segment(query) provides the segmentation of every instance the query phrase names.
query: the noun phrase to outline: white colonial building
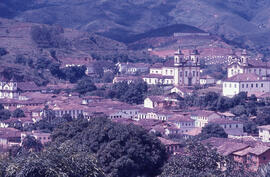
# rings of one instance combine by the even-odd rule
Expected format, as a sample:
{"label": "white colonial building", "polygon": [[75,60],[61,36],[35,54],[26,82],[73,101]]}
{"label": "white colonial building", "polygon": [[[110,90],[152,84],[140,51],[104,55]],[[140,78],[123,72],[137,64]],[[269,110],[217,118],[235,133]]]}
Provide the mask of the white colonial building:
{"label": "white colonial building", "polygon": [[223,82],[223,96],[232,97],[235,95],[239,94],[241,92],[247,92],[249,96],[253,94],[255,95],[260,94],[262,94],[270,91],[270,80],[267,78],[255,74],[251,74],[249,73],[247,74],[239,74],[234,76],[227,79]]}
{"label": "white colonial building", "polygon": [[17,87],[17,82],[12,81],[14,80],[8,81],[5,79],[1,79],[0,84],[0,99],[6,98],[11,99],[17,99],[19,97],[19,93]]}
{"label": "white colonial building", "polygon": [[199,60],[200,55],[198,51],[197,50],[193,50],[188,56],[184,56],[184,54],[179,50],[175,53],[173,61],[168,61],[167,63],[163,64],[159,63],[154,65],[150,68],[150,74],[146,76],[143,77],[143,80],[149,84],[171,85],[184,86],[189,86],[196,85],[200,83],[200,58]]}
{"label": "white colonial building", "polygon": [[227,70],[227,74],[228,78],[232,77],[238,74],[251,73],[256,74],[263,77],[266,77],[270,75],[270,63],[268,62],[264,62],[258,59],[255,59],[251,60],[249,55],[247,53],[244,49],[240,57],[235,56],[237,55],[232,55],[231,57],[231,61],[232,61],[228,66]]}
{"label": "white colonial building", "polygon": [[264,142],[270,142],[270,125],[263,125],[265,126],[260,126],[258,127],[259,131],[259,138]]}

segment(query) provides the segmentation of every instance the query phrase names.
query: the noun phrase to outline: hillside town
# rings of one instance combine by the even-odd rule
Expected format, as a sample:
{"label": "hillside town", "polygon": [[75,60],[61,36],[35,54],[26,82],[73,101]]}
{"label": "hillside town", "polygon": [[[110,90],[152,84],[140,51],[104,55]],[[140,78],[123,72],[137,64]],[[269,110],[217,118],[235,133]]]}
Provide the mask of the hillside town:
{"label": "hillside town", "polygon": [[[39,87],[33,82],[17,82],[13,78],[9,79],[2,77],[0,83],[0,102],[1,106],[0,135],[0,142],[1,152],[7,152],[15,146],[22,146],[25,137],[31,136],[38,140],[44,145],[51,141],[51,132],[48,126],[44,129],[36,128],[47,121],[53,125],[57,122],[81,119],[91,120],[93,118],[102,116],[120,124],[132,124],[140,126],[148,132],[156,134],[164,145],[168,154],[179,154],[183,153],[181,140],[187,140],[200,135],[205,127],[212,124],[220,126],[228,136],[224,137],[211,137],[202,141],[203,144],[210,144],[220,155],[231,157],[237,162],[244,163],[251,163],[249,159],[252,157],[252,164],[247,170],[257,171],[261,166],[270,162],[270,127],[267,123],[255,125],[255,129],[251,131],[248,123],[257,119],[254,113],[247,113],[244,119],[240,109],[244,106],[240,104],[249,104],[253,98],[253,103],[269,104],[270,92],[270,64],[250,57],[245,49],[239,56],[233,55],[226,56],[229,63],[226,67],[227,73],[223,80],[218,80],[212,76],[205,74],[205,69],[201,67],[201,61],[200,52],[196,49],[190,50],[189,54],[185,56],[179,48],[172,58],[162,63],[127,63],[119,62],[115,64],[117,73],[110,83],[95,83],[96,88],[114,87],[115,85],[124,84],[130,85],[138,82],[147,84],[148,90],[142,98],[142,102],[135,103],[123,101],[116,98],[110,98],[99,95],[83,94],[71,91],[76,86],[67,82]],[[84,60],[67,60],[62,64],[62,68],[86,66],[85,74],[89,76],[96,76],[93,60]],[[187,105],[187,99],[203,98],[213,102],[217,94],[218,104],[224,104],[217,108],[210,108],[209,105],[203,106],[203,103]],[[237,108],[225,109],[226,103],[219,103],[222,96],[223,102],[227,99],[240,99],[243,103],[235,103]],[[103,67],[103,73],[111,72],[110,68]]]}

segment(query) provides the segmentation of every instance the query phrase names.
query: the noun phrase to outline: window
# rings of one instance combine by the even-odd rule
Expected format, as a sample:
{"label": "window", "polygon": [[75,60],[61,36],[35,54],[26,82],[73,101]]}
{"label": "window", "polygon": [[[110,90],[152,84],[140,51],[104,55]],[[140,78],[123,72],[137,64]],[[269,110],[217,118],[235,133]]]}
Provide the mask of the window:
{"label": "window", "polygon": [[231,88],[231,84],[229,84],[230,89]]}
{"label": "window", "polygon": [[193,77],[195,77],[195,71],[193,71]]}
{"label": "window", "polygon": [[234,84],[234,87],[237,88],[237,84]]}
{"label": "window", "polygon": [[173,70],[170,70],[170,73],[173,74]]}
{"label": "window", "polygon": [[253,84],[251,84],[251,88],[253,88]]}
{"label": "window", "polygon": [[180,78],[182,76],[182,72],[180,72]]}
{"label": "window", "polygon": [[246,88],[248,88],[248,84],[246,84]]}
{"label": "window", "polygon": [[236,124],[236,128],[238,128],[238,124]]}
{"label": "window", "polygon": [[197,70],[197,78],[199,76],[199,72]]}
{"label": "window", "polygon": [[188,73],[189,72],[185,71],[185,77],[187,77]]}
{"label": "window", "polygon": [[258,84],[256,82],[256,88],[258,88]]}
{"label": "window", "polygon": [[244,88],[244,84],[242,84],[242,88]]}
{"label": "window", "polygon": [[224,87],[226,88],[226,83],[224,83]]}
{"label": "window", "polygon": [[263,83],[261,83],[261,87],[263,87]]}

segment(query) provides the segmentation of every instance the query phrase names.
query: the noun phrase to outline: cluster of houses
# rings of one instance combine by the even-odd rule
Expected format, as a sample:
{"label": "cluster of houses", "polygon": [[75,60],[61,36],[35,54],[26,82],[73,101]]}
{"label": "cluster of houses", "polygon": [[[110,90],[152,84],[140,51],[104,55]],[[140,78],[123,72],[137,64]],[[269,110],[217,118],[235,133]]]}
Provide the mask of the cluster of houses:
{"label": "cluster of houses", "polygon": [[[69,115],[74,119],[81,117],[88,119],[100,116],[105,116],[114,121],[119,123],[128,124],[132,123],[160,136],[160,141],[165,144],[166,148],[169,153],[180,153],[181,144],[168,139],[168,135],[179,135],[185,138],[199,134],[204,126],[210,123],[215,123],[220,125],[225,131],[229,135],[229,139],[208,139],[204,143],[208,143],[217,148],[218,152],[224,155],[232,156],[236,161],[245,162],[252,157],[256,163],[255,170],[261,164],[265,163],[270,161],[269,151],[270,147],[270,126],[265,126],[259,127],[259,136],[254,138],[251,142],[239,142],[248,136],[243,129],[243,123],[235,119],[235,115],[229,112],[217,112],[195,108],[179,109],[179,100],[173,96],[176,94],[181,97],[192,94],[195,85],[214,86],[217,84],[215,79],[207,75],[202,75],[202,70],[200,66],[200,55],[197,50],[193,50],[186,56],[179,49],[175,54],[174,59],[164,63],[157,63],[153,65],[142,63],[116,63],[120,74],[114,78],[113,83],[121,82],[125,81],[129,83],[133,82],[138,79],[144,80],[147,84],[163,86],[167,94],[156,96],[150,96],[146,97],[143,105],[131,105],[118,101],[96,96],[87,96],[81,97],[77,94],[62,92],[55,94],[54,90],[63,90],[74,87],[70,84],[49,85],[43,88],[37,86],[31,82],[16,82],[12,80],[0,79],[0,103],[7,109],[12,111],[18,108],[22,109],[27,117],[20,118],[12,118],[0,121],[0,145],[2,149],[6,149],[14,145],[20,145],[23,140],[26,136],[32,136],[39,140],[44,144],[50,142],[50,133],[37,131],[27,132],[19,131],[24,127],[29,126],[43,119],[46,115],[48,109],[54,112],[55,117],[59,119],[65,115]],[[270,65],[256,60],[251,60],[244,50],[240,57],[230,56],[232,62],[228,66],[228,78],[222,82],[222,87],[220,91],[225,96],[231,97],[243,91],[247,92],[248,95],[261,93],[265,95],[269,92],[270,86],[270,80],[268,76],[270,72]],[[81,66],[81,62],[67,60],[62,67]],[[87,69],[88,75],[94,72],[93,66],[88,64]],[[88,58],[82,61],[89,64]]]}

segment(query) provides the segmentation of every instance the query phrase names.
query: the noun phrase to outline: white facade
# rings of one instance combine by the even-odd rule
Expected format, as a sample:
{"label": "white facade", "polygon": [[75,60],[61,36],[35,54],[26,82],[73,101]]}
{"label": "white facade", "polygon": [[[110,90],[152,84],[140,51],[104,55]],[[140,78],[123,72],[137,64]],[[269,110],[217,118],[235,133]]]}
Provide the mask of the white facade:
{"label": "white facade", "polygon": [[154,103],[150,98],[146,98],[144,101],[144,107],[147,108],[154,108]]}
{"label": "white facade", "polygon": [[206,85],[211,84],[215,84],[215,79],[211,77],[207,77],[203,78],[200,78],[200,85]]}
{"label": "white facade", "polygon": [[216,113],[212,112],[212,113],[206,111],[202,111],[194,114],[191,114],[191,119],[194,119],[195,121],[195,127],[204,127],[207,123],[208,125],[209,121],[220,118],[221,116]]}
{"label": "white facade", "polygon": [[17,83],[12,81],[7,82],[3,81],[0,81],[0,98],[16,99],[19,98],[19,92],[17,90]]}
{"label": "white facade", "polygon": [[264,142],[270,142],[270,125],[266,125],[264,126],[260,126],[258,127],[259,131],[259,138]]}
{"label": "white facade", "polygon": [[[179,49],[175,54],[173,63],[168,63],[164,65],[162,65],[162,64],[158,66],[150,67],[150,75],[159,75],[159,77],[154,77],[150,78],[144,77],[143,79],[149,84],[154,84],[173,85],[190,86],[195,85],[200,83],[200,67],[199,54],[197,50],[192,51],[189,56],[184,56]],[[172,77],[170,78],[164,78],[162,81],[162,76],[168,77]]]}
{"label": "white facade", "polygon": [[247,92],[249,96],[250,95],[260,93],[265,93],[270,91],[270,81],[268,80],[259,80],[257,81],[224,81],[223,84],[223,96],[232,97],[240,93],[241,92]]}

